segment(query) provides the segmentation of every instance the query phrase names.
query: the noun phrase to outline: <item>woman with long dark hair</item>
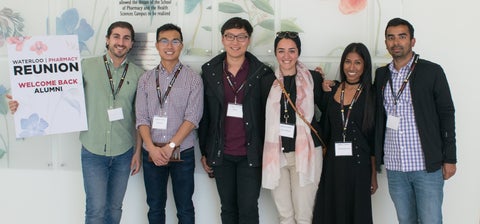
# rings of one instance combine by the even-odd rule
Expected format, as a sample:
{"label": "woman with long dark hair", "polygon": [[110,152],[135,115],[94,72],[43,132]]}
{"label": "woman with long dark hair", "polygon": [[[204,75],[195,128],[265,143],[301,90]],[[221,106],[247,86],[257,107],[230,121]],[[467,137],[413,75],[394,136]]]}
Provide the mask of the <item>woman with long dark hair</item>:
{"label": "woman with long dark hair", "polygon": [[375,193],[377,186],[373,143],[374,137],[374,126],[375,104],[372,82],[372,66],[370,54],[366,46],[361,43],[352,43],[345,48],[341,58],[340,69],[340,84],[333,87],[331,92],[324,94],[324,99],[328,101],[326,110],[322,115],[321,123],[323,136],[327,142],[327,151],[324,159],[321,179],[317,193],[312,223],[347,224],[359,223],[364,224],[372,222],[371,194]]}

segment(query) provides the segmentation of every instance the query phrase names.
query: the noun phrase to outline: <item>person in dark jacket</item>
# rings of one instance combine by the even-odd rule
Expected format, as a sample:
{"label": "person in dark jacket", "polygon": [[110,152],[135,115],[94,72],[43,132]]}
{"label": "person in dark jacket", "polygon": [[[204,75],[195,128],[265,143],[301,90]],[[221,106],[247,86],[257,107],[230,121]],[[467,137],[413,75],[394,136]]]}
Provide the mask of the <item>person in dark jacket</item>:
{"label": "person in dark jacket", "polygon": [[253,28],[247,20],[238,17],[234,17],[225,22],[221,29],[222,41],[225,51],[218,55],[202,66],[202,76],[204,84],[204,112],[199,127],[199,140],[202,156],[201,160],[204,170],[215,178],[221,203],[221,219],[223,224],[252,224],[259,223],[258,200],[260,192],[262,171],[261,166],[263,149],[265,114],[265,104],[271,84],[275,78],[272,69],[260,61],[252,54],[247,51]]}
{"label": "person in dark jacket", "polygon": [[419,58],[419,55],[412,51],[416,41],[413,26],[407,21],[400,18],[393,18],[387,25],[385,32],[385,41],[387,49],[394,59],[387,65],[376,70],[375,85],[377,96],[376,130],[375,145],[378,171],[383,161],[386,167],[390,194],[395,206],[399,223],[442,223],[442,208],[444,180],[448,179],[456,173],[456,151],[454,106],[445,73],[440,65]]}

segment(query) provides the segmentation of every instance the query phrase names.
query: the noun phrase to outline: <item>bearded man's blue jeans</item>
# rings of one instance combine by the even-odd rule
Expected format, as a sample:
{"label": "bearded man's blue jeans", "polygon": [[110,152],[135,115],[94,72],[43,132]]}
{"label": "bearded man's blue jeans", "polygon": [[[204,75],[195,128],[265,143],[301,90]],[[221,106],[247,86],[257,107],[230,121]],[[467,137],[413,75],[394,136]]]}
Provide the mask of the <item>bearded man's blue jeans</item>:
{"label": "bearded man's blue jeans", "polygon": [[86,201],[85,224],[116,224],[120,223],[122,211],[122,205],[130,174],[130,166],[133,154],[133,148],[129,149],[126,153],[116,156],[107,156],[97,155],[90,152],[82,146],[81,153],[82,168],[84,185],[86,196]]}

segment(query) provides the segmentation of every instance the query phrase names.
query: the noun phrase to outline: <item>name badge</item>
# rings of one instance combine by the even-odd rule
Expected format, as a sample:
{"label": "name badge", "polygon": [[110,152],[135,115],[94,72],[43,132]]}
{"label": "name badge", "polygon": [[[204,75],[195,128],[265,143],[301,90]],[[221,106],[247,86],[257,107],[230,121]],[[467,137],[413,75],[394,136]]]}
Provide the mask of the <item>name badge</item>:
{"label": "name badge", "polygon": [[243,118],[243,108],[241,104],[235,104],[229,103],[228,105],[227,112],[227,116],[230,117]]}
{"label": "name badge", "polygon": [[152,129],[166,130],[167,128],[167,124],[168,118],[165,116],[154,116],[152,123]]}
{"label": "name badge", "polygon": [[295,125],[292,124],[280,123],[280,136],[285,137],[292,138],[294,137]]}
{"label": "name badge", "polygon": [[335,145],[335,155],[338,156],[352,156],[352,143],[350,142],[336,142]]}
{"label": "name badge", "polygon": [[399,128],[400,121],[400,117],[397,117],[392,115],[388,115],[387,120],[386,127],[394,130],[398,130]]}
{"label": "name badge", "polygon": [[107,111],[109,120],[110,122],[124,119],[123,111],[121,107],[120,108],[110,109]]}

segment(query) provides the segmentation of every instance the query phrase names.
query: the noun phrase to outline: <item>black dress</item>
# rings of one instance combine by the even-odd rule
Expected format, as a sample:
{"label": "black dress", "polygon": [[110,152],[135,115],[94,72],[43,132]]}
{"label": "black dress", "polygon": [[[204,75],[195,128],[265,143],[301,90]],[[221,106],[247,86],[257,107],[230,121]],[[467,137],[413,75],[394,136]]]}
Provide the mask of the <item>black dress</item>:
{"label": "black dress", "polygon": [[[373,154],[373,131],[366,134],[362,132],[362,125],[364,110],[366,99],[364,91],[359,97],[356,103],[354,103],[347,127],[346,141],[352,142],[352,156],[335,156],[335,142],[340,142],[343,140],[342,133],[342,121],[340,109],[340,103],[334,100],[333,96],[337,89],[333,89],[328,95],[328,105],[322,118],[323,126],[322,130],[327,142],[327,152],[324,158],[321,180],[317,192],[312,224],[372,224],[371,195],[370,191],[371,183],[371,157]],[[345,106],[345,117],[348,111],[348,106]]]}

